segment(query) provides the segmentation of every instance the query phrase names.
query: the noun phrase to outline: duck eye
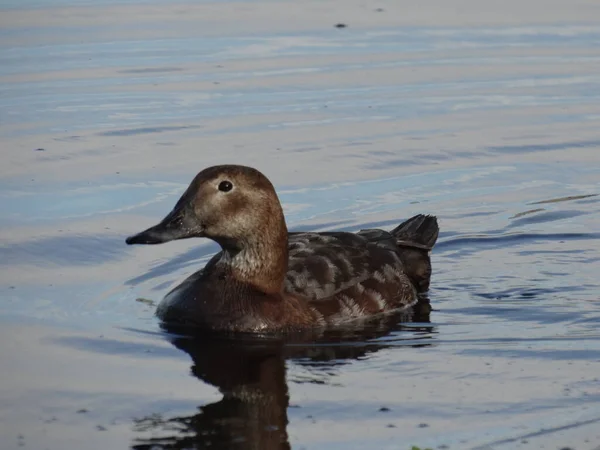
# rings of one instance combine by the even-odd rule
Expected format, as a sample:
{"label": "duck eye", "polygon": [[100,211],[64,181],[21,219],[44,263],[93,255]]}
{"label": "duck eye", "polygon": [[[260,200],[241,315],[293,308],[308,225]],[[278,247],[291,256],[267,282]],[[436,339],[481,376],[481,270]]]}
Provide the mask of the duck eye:
{"label": "duck eye", "polygon": [[227,192],[231,190],[233,188],[233,184],[229,181],[223,181],[218,185],[218,189],[223,192]]}

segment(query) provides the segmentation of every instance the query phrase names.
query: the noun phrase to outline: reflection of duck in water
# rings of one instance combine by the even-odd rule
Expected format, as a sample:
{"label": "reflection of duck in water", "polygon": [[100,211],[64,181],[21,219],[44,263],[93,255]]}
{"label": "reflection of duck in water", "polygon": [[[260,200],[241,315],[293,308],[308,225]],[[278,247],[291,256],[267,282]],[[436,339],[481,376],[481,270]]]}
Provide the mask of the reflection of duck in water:
{"label": "reflection of duck in water", "polygon": [[[136,421],[135,431],[143,435],[152,434],[153,438],[137,438],[131,446],[135,450],[200,449],[278,450],[290,448],[287,432],[287,410],[289,402],[285,365],[286,359],[308,366],[317,379],[322,379],[323,373],[330,372],[331,364],[339,364],[340,360],[354,360],[392,345],[389,341],[379,343],[376,339],[402,329],[401,321],[429,322],[429,305],[424,298],[418,305],[403,312],[382,317],[360,327],[360,331],[350,328],[333,330],[316,340],[300,339],[293,342],[276,339],[255,338],[237,339],[221,335],[209,335],[193,338],[177,338],[172,341],[174,345],[188,353],[193,360],[192,373],[201,380],[218,387],[223,396],[220,401],[200,407],[198,413],[190,416],[167,418],[157,415],[151,415]],[[412,347],[430,345],[432,326],[411,327],[410,342]],[[399,332],[398,337],[402,339],[404,333]]]}
{"label": "reflection of duck in water", "polygon": [[360,232],[288,233],[281,206],[272,184],[257,170],[242,166],[216,166],[204,170],[197,175],[169,215],[159,224],[127,239],[128,244],[154,244],[191,237],[208,237],[221,245],[222,251],[213,257],[204,269],[191,276],[167,295],[158,307],[157,314],[166,323],[184,324],[205,329],[254,332],[281,331],[334,326],[407,307],[416,302],[418,295],[428,290],[431,271],[429,252],[437,240],[438,230],[436,217],[419,215],[408,220],[390,232],[379,230],[365,230]]}
{"label": "reflection of duck in water", "polygon": [[268,450],[289,448],[286,429],[287,423],[288,391],[285,379],[285,366],[280,342],[255,343],[237,342],[216,339],[200,340],[182,338],[174,340],[174,345],[190,354],[193,360],[192,373],[198,378],[219,388],[224,397],[220,401],[200,407],[198,413],[190,416],[162,419],[155,415],[137,421],[136,430],[164,436],[152,439],[138,439],[132,447],[139,450],[186,449],[245,449]]}

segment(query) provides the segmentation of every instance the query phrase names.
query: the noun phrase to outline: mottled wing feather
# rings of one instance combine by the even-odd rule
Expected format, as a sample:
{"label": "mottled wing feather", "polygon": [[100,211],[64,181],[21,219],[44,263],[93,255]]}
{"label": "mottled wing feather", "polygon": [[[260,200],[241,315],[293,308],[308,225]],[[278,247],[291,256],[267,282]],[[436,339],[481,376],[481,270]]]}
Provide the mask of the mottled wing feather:
{"label": "mottled wing feather", "polygon": [[401,265],[391,252],[386,252],[382,261],[382,266],[369,277],[356,283],[326,299],[320,299],[316,301],[309,301],[309,304],[316,314],[318,322],[322,325],[339,325],[349,321],[366,320],[375,315],[408,307],[417,301],[417,293],[409,278],[403,273]]}
{"label": "mottled wing feather", "polygon": [[[375,276],[381,271],[385,261],[392,264],[395,270],[402,272],[402,263],[391,249],[379,243],[372,243],[366,238],[358,234],[339,232],[330,232],[326,233],[289,233],[289,265],[285,283],[285,290],[290,293],[301,295],[313,301],[329,298],[355,285]],[[394,237],[389,235],[392,242]]]}

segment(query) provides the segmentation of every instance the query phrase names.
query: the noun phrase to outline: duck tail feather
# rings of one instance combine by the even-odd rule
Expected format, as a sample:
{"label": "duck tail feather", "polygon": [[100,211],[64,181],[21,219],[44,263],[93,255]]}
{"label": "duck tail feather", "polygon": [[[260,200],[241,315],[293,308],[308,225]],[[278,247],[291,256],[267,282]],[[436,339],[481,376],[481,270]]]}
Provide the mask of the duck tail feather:
{"label": "duck tail feather", "polygon": [[436,216],[420,214],[410,218],[391,231],[399,246],[403,244],[415,246],[415,244],[429,250],[433,248],[437,240],[439,232],[439,228]]}

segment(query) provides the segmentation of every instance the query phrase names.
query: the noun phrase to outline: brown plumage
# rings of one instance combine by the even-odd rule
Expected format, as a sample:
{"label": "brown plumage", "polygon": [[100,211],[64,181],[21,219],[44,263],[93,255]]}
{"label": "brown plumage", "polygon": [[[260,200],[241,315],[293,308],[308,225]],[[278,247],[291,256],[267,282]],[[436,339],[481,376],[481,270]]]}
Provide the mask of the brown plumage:
{"label": "brown plumage", "polygon": [[157,309],[157,314],[164,322],[215,330],[261,332],[332,326],[411,306],[417,299],[417,295],[428,290],[431,271],[429,252],[437,240],[438,232],[437,220],[434,216],[416,215],[390,232],[380,230],[364,230],[357,233],[337,232],[288,233],[281,205],[272,185],[266,177],[255,169],[243,166],[225,165],[207,168],[198,174],[172,210],[160,224],[127,239],[127,244],[154,244],[191,237],[207,237],[219,243],[222,248],[205,266],[167,294]]}

